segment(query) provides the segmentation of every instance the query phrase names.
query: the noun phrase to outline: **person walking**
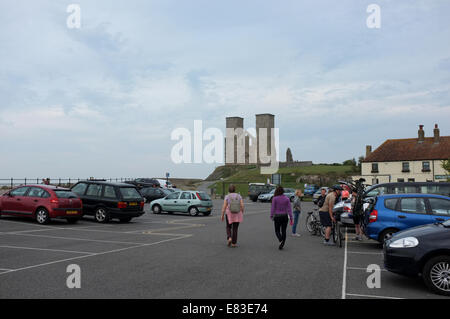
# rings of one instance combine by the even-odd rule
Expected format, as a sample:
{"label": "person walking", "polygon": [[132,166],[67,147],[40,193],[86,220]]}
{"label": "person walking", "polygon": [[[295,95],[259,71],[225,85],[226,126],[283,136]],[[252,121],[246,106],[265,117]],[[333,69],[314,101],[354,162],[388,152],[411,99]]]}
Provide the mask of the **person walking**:
{"label": "person walking", "polygon": [[301,212],[301,198],[303,195],[301,190],[299,189],[298,188],[295,192],[295,197],[293,203],[293,212],[294,218],[292,228],[292,235],[298,237],[301,235],[297,232],[297,226]]}
{"label": "person walking", "polygon": [[280,186],[278,186],[275,191],[272,201],[271,209],[271,213],[270,218],[274,221],[275,233],[279,241],[279,249],[282,250],[285,244],[286,240],[286,231],[289,220],[291,225],[293,225],[293,217],[291,203],[289,198],[284,195],[284,189]]}
{"label": "person walking", "polygon": [[319,210],[319,214],[322,227],[326,227],[325,232],[325,238],[323,243],[326,245],[334,245],[329,241],[331,233],[332,223],[336,221],[333,215],[333,207],[336,203],[336,199],[340,196],[340,192],[342,191],[342,187],[339,185],[335,185],[331,187],[332,192],[331,190],[326,197],[322,207]]}
{"label": "person walking", "polygon": [[244,203],[241,195],[236,193],[235,186],[231,184],[229,187],[229,194],[225,196],[224,202],[222,207],[222,211],[221,220],[226,222],[227,244],[230,247],[237,247],[238,228],[243,219]]}

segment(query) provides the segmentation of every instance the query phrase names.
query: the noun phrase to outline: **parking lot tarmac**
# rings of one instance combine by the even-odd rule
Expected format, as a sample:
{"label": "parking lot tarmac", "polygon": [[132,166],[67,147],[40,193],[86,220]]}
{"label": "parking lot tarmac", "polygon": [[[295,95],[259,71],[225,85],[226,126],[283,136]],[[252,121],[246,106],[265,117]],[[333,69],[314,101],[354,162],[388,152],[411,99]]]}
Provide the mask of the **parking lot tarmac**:
{"label": "parking lot tarmac", "polygon": [[[381,246],[373,241],[356,242],[352,240],[353,234],[348,233],[348,240],[343,248],[323,246],[321,238],[307,233],[305,227],[306,212],[312,209],[312,204],[305,202],[299,224],[301,237],[288,236],[285,248],[280,252],[269,215],[270,203],[255,203],[247,201],[243,222],[239,227],[238,248],[229,248],[226,244],[225,225],[220,220],[221,200],[215,200],[213,214],[207,217],[203,216],[192,217],[184,214],[152,214],[146,204],[146,214],[127,223],[111,222],[107,224],[98,224],[88,217],[73,226],[57,220],[47,225],[39,225],[32,221],[4,216],[0,220],[0,298],[233,298],[321,298],[447,298],[430,293],[419,278],[413,279],[399,276],[383,270],[383,259]],[[367,267],[370,263],[381,266],[381,287],[369,289],[366,283],[368,276]],[[69,274],[66,267],[72,264],[78,265],[81,270],[81,288],[69,289],[66,284]]]}

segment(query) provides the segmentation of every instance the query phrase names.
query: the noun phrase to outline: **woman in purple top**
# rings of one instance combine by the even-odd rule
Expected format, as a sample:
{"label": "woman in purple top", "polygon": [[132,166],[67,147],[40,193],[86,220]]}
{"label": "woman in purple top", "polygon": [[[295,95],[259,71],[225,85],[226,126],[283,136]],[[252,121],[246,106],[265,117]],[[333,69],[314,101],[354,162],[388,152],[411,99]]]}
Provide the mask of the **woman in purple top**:
{"label": "woman in purple top", "polygon": [[235,186],[230,184],[229,189],[229,194],[225,197],[223,205],[222,210],[221,220],[224,221],[224,217],[226,212],[226,218],[227,244],[232,247],[236,247],[238,230],[239,224],[243,221],[244,204],[241,195],[236,193]]}
{"label": "woman in purple top", "polygon": [[293,224],[293,217],[291,203],[289,198],[284,195],[284,190],[280,185],[276,189],[272,200],[271,213],[270,217],[274,222],[275,229],[275,233],[280,243],[279,246],[280,251],[284,247],[286,239],[286,231],[289,220],[291,225]]}

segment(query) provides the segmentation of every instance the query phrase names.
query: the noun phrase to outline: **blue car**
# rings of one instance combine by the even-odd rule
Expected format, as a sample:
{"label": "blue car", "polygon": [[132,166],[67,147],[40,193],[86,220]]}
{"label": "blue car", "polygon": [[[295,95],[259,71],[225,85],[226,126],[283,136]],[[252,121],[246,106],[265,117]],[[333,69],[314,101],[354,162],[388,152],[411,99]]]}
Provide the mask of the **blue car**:
{"label": "blue car", "polygon": [[304,195],[311,195],[311,196],[320,189],[319,188],[317,185],[308,185],[304,190]]}
{"label": "blue car", "polygon": [[413,227],[427,224],[440,223],[450,220],[450,197],[440,195],[426,194],[393,194],[389,195],[381,195],[376,197],[375,201],[366,212],[364,222],[365,226],[364,229],[366,236],[382,243],[396,232]]}

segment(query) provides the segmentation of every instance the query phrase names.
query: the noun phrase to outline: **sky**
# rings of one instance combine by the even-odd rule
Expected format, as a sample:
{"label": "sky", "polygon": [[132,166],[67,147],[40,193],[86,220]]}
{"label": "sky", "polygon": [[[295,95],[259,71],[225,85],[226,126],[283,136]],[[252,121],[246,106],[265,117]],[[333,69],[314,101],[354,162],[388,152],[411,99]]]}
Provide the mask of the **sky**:
{"label": "sky", "polygon": [[[218,128],[225,133],[225,116],[243,116],[245,128],[255,127],[255,114],[270,113],[275,115],[275,126],[280,129],[280,159],[284,160],[287,146],[291,148],[294,160],[310,160],[316,163],[341,162],[364,155],[366,145],[377,147],[387,139],[417,137],[418,124],[424,124],[425,136],[432,136],[435,122],[440,126],[441,135],[450,135],[450,1],[424,0],[367,1],[233,0],[107,0],[0,0],[0,178],[164,177],[166,173],[179,178],[205,178],[221,163],[177,164],[171,160],[171,150],[178,141],[171,140],[171,132],[179,127],[193,131],[194,120],[202,120],[204,128]],[[81,10],[81,28],[69,28],[67,7],[75,2]],[[380,6],[380,28],[368,28],[366,21],[370,14],[366,9],[372,3]]]}

